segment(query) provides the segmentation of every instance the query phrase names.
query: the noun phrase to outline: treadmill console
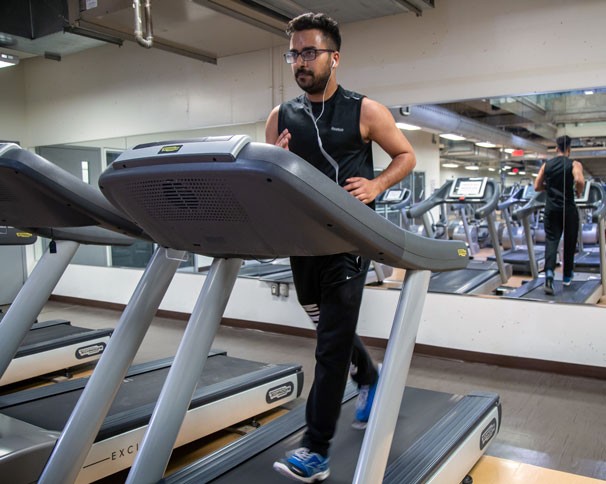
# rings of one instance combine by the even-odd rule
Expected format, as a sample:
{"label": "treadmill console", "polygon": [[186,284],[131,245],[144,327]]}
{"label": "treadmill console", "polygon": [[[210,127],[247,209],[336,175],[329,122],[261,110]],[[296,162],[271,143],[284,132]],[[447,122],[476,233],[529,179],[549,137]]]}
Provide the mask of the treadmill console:
{"label": "treadmill console", "polygon": [[403,201],[405,194],[406,189],[402,188],[388,188],[383,194],[380,200],[380,203],[389,204],[394,204]]}
{"label": "treadmill console", "polygon": [[471,177],[467,178],[458,178],[452,183],[448,198],[451,200],[463,201],[468,200],[475,201],[483,199],[485,195],[487,181],[487,177]]}
{"label": "treadmill console", "polygon": [[527,201],[531,199],[535,196],[536,192],[533,184],[529,184],[524,187],[522,198],[522,199],[527,200]]}

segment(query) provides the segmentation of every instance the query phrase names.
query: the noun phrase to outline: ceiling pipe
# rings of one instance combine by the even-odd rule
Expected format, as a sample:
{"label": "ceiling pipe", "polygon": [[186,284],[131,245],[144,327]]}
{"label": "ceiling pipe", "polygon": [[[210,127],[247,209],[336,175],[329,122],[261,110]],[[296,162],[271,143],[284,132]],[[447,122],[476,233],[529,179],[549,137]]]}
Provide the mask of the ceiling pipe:
{"label": "ceiling pipe", "polygon": [[539,143],[533,142],[507,132],[499,130],[435,105],[416,105],[391,108],[392,113],[396,121],[414,125],[438,133],[452,133],[481,141],[489,141],[498,145],[535,152],[542,154],[547,154],[547,147]]}

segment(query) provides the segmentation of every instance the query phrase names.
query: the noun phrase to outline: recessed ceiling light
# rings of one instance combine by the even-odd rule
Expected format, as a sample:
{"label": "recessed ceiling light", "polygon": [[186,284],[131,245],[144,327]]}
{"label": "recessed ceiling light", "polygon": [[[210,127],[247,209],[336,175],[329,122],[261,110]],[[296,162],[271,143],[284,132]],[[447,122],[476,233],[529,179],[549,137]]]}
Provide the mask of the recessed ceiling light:
{"label": "recessed ceiling light", "polygon": [[467,170],[471,170],[476,171],[480,169],[479,166],[475,165],[466,165],[464,168]]}
{"label": "recessed ceiling light", "polygon": [[400,122],[396,122],[396,125],[399,129],[404,130],[412,131],[416,130],[420,130],[422,128],[417,126],[405,123]]}
{"label": "recessed ceiling light", "polygon": [[443,138],[455,141],[461,141],[467,139],[463,136],[462,136],[450,133],[445,133],[447,134],[440,134],[439,136]]}
{"label": "recessed ceiling light", "polygon": [[455,163],[442,163],[442,167],[449,168],[457,168],[459,165]]}
{"label": "recessed ceiling light", "polygon": [[505,148],[504,151],[506,153],[512,154],[515,150],[516,149],[510,148]]}
{"label": "recessed ceiling light", "polygon": [[495,148],[496,146],[496,144],[486,141],[484,142],[476,142],[475,144],[480,147],[487,148]]}
{"label": "recessed ceiling light", "polygon": [[19,63],[19,59],[17,56],[9,54],[4,53],[0,53],[0,68],[8,67],[16,65]]}

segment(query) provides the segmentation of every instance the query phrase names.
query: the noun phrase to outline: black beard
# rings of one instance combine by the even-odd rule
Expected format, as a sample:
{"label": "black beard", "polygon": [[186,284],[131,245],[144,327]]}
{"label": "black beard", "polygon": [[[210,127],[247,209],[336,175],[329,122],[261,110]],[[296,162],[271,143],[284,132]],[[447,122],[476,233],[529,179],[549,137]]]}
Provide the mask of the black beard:
{"label": "black beard", "polygon": [[[303,68],[301,68],[296,71],[295,75],[295,79],[300,88],[309,94],[318,94],[324,92],[327,84],[330,77],[330,73],[325,73],[324,75],[317,77],[313,72]],[[310,80],[301,81],[298,76],[299,73],[304,73],[310,77]]]}

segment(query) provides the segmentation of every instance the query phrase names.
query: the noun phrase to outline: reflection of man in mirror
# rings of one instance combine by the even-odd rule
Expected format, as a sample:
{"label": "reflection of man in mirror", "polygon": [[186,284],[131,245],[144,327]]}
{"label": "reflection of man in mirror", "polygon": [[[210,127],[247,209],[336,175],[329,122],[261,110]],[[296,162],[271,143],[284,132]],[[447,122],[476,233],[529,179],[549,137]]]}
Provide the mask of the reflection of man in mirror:
{"label": "reflection of man in mirror", "polygon": [[579,217],[575,202],[575,194],[580,197],[583,191],[585,183],[581,162],[570,159],[571,138],[567,136],[561,136],[556,140],[557,146],[557,156],[543,164],[535,181],[535,191],[547,190],[546,204],[544,216],[544,222],[546,238],[545,259],[545,284],[544,289],[546,294],[554,295],[553,281],[556,263],[557,249],[563,233],[564,235],[563,276],[563,286],[569,286],[573,278],[574,256],[579,225]]}

